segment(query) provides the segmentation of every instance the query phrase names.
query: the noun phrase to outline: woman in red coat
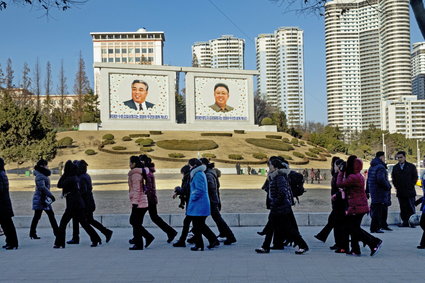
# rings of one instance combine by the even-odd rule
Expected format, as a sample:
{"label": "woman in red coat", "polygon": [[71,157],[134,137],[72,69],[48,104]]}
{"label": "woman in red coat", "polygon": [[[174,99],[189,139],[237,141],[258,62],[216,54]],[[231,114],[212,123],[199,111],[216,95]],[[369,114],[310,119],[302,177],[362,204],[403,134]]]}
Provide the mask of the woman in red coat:
{"label": "woman in red coat", "polygon": [[361,253],[359,243],[360,240],[366,245],[368,245],[371,251],[370,255],[372,256],[377,253],[383,241],[371,235],[361,228],[361,222],[363,217],[369,210],[368,202],[365,191],[365,183],[364,178],[360,173],[363,167],[362,161],[353,155],[348,158],[345,172],[339,172],[337,180],[337,186],[344,189],[346,193],[348,201],[348,207],[346,213],[347,228],[351,237],[351,250],[348,254],[359,256]]}

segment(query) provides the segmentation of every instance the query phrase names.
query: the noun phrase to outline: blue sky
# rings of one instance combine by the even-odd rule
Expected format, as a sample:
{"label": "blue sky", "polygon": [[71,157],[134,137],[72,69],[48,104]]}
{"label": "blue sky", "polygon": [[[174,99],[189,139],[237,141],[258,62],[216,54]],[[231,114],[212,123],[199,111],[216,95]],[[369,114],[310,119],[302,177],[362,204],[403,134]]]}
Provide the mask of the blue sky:
{"label": "blue sky", "polygon": [[[280,26],[296,26],[304,30],[305,87],[306,107],[306,117],[308,121],[326,122],[326,85],[324,31],[324,18],[314,15],[304,15],[288,12],[278,3],[282,1],[258,0],[124,0],[119,1],[107,0],[90,0],[85,4],[62,13],[54,11],[49,18],[44,17],[42,11],[18,5],[10,5],[6,11],[0,11],[0,24],[2,28],[0,35],[0,63],[4,73],[7,59],[11,57],[15,74],[15,84],[19,85],[24,61],[33,69],[38,56],[41,67],[43,82],[47,61],[51,61],[53,78],[56,85],[60,63],[63,58],[68,84],[68,91],[72,93],[79,52],[81,51],[85,60],[89,79],[93,81],[91,32],[135,31],[142,26],[151,31],[164,31],[166,40],[164,46],[164,64],[180,66],[191,66],[191,45],[197,41],[206,41],[228,33],[245,40],[245,69],[255,69],[255,37],[261,33],[271,33]],[[412,16],[411,25],[412,42],[424,41]]]}

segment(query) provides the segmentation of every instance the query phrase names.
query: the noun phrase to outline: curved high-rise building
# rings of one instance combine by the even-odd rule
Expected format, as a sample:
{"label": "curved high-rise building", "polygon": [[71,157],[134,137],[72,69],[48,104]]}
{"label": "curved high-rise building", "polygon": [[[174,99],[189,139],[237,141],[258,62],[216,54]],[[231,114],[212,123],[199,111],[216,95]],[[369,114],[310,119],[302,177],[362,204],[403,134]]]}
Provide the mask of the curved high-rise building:
{"label": "curved high-rise building", "polygon": [[411,89],[410,60],[409,0],[335,0],[327,3],[325,17],[326,47],[326,58],[328,121],[330,125],[337,126],[347,133],[364,130],[372,125],[381,128],[383,123],[381,107],[382,100],[393,99],[412,94]]}

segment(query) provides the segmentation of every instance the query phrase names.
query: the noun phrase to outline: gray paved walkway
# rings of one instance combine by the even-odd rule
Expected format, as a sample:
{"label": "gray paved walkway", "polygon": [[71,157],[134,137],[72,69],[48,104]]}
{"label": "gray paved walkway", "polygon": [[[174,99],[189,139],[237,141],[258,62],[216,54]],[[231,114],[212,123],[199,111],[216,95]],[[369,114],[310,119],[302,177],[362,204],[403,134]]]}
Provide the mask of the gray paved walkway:
{"label": "gray paved walkway", "polygon": [[[50,229],[39,229],[40,240],[31,240],[27,237],[29,229],[19,229],[20,249],[11,251],[0,250],[0,281],[9,282],[23,281],[34,282],[58,282],[67,281],[90,282],[223,282],[424,282],[423,268],[425,257],[425,251],[416,249],[422,232],[420,228],[403,228],[393,227],[394,231],[379,235],[384,241],[382,250],[374,257],[369,257],[369,250],[364,247],[362,257],[353,257],[334,253],[327,248],[333,244],[331,237],[325,245],[312,237],[321,227],[300,227],[301,232],[312,249],[305,255],[295,255],[293,247],[282,251],[273,251],[269,254],[255,254],[254,248],[261,246],[262,238],[255,233],[259,227],[238,227],[233,229],[239,242],[235,245],[225,246],[202,252],[193,252],[186,248],[175,248],[166,243],[166,235],[158,229],[148,229],[155,235],[156,239],[149,248],[142,251],[129,251],[127,242],[131,235],[131,229],[127,228],[114,229],[114,234],[110,243],[94,248],[89,247],[90,243],[86,234],[82,230],[82,241],[80,245],[74,246],[68,245],[65,249],[53,250],[53,237]],[[67,229],[68,239],[72,229]],[[0,237],[2,243],[5,237]]]}

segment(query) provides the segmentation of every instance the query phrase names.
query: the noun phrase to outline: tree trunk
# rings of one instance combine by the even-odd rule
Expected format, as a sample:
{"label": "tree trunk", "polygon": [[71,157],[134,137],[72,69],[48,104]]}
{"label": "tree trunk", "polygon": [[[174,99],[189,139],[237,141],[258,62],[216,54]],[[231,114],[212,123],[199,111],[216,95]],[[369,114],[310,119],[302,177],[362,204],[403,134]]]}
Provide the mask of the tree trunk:
{"label": "tree trunk", "polygon": [[423,0],[410,0],[410,3],[413,11],[420,30],[425,40],[425,9],[424,5]]}

